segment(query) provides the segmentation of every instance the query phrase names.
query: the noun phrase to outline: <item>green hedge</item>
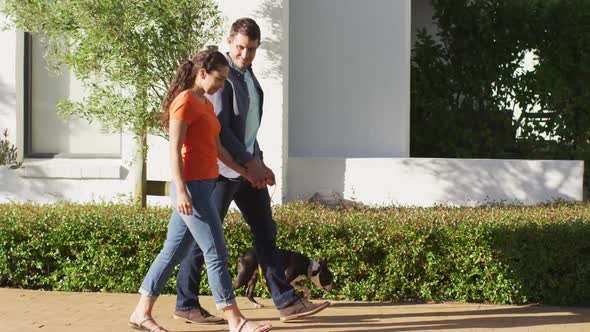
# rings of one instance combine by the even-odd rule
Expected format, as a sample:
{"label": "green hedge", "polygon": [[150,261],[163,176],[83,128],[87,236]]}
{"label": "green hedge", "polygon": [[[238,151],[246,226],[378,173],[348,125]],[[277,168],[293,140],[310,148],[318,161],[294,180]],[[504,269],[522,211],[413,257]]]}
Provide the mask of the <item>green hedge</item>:
{"label": "green hedge", "polygon": [[[585,305],[590,304],[590,204],[556,204],[536,207],[430,208],[367,208],[344,210],[330,210],[300,202],[275,207],[275,216],[279,225],[279,245],[315,257],[328,256],[337,287],[331,292],[326,293],[312,286],[312,296],[335,299],[394,301],[402,300],[465,301],[500,303],[535,303]],[[69,291],[135,292],[150,264],[163,244],[170,210],[165,208],[142,209],[126,205],[105,204],[99,205],[26,205],[0,204],[0,286]],[[225,224],[230,256],[230,271],[234,275],[236,258],[251,242],[248,228],[237,213],[230,213]],[[173,278],[166,287],[166,292],[175,292]],[[202,291],[209,293],[205,278]]]}

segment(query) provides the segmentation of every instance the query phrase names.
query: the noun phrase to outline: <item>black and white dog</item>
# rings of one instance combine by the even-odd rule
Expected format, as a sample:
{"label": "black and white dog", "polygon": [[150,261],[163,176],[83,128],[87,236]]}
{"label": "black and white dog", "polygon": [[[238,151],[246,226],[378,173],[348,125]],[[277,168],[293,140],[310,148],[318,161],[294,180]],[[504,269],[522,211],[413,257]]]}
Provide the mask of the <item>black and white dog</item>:
{"label": "black and white dog", "polygon": [[[328,291],[332,289],[333,276],[328,267],[327,259],[321,257],[318,263],[299,253],[283,249],[279,249],[279,253],[285,270],[286,281],[292,285],[295,289],[304,291],[303,292],[306,299],[309,295],[310,290],[296,282],[306,278],[313,282],[315,285]],[[259,277],[259,265],[256,253],[253,248],[249,248],[238,258],[238,269],[236,281],[232,284],[234,290],[242,287],[247,284],[246,296],[257,308],[264,306],[254,299],[255,293],[255,287]]]}

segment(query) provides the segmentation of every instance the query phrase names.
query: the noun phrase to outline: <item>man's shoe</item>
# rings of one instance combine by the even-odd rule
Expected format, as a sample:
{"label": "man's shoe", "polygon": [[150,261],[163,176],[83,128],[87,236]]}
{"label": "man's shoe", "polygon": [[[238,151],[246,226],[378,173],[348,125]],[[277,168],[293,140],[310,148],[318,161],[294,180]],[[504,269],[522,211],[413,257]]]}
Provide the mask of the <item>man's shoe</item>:
{"label": "man's shoe", "polygon": [[173,318],[183,320],[187,323],[214,324],[222,324],[226,322],[223,318],[215,316],[211,314],[206,310],[201,307],[186,311],[175,311]]}
{"label": "man's shoe", "polygon": [[327,301],[318,303],[313,303],[304,299],[300,299],[293,304],[285,308],[279,310],[280,320],[285,322],[288,321],[307,316],[313,315],[330,306],[330,302]]}

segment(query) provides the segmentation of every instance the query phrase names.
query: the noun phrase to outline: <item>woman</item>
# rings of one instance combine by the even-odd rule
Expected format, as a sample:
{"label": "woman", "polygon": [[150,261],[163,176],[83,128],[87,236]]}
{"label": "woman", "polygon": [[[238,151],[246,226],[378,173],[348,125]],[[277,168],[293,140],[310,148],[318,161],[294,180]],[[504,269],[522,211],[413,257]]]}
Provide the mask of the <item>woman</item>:
{"label": "woman", "polygon": [[212,94],[222,87],[229,72],[229,66],[225,57],[217,51],[208,50],[197,53],[193,59],[180,65],[171,83],[163,104],[164,113],[162,119],[163,126],[168,129],[170,141],[170,160],[172,177],[171,196],[173,211],[168,227],[167,238],[161,251],[152,264],[140,288],[141,297],[129,321],[129,327],[144,331],[168,331],[156,323],[151,316],[153,306],[176,265],[177,266],[195,240],[204,254],[210,287],[218,309],[223,310],[231,332],[261,332],[268,331],[273,327],[269,324],[261,325],[245,319],[237,307],[227,266],[228,256],[221,222],[215,208],[211,203],[210,196],[218,175],[217,158],[248,179],[250,178],[245,168],[235,162],[221,144],[219,138],[220,126],[210,102],[204,97],[205,93]]}

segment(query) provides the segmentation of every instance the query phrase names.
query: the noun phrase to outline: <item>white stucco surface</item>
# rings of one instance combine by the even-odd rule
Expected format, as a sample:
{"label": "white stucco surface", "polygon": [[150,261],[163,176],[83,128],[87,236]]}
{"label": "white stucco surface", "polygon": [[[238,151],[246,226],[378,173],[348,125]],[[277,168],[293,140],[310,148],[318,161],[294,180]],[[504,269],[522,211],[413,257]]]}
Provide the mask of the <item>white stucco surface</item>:
{"label": "white stucco surface", "polygon": [[[244,16],[254,17],[262,29],[262,43],[254,63],[254,70],[265,92],[264,115],[258,137],[267,163],[276,173],[277,187],[270,189],[274,203],[307,198],[316,192],[336,191],[347,198],[373,205],[397,205],[430,206],[437,204],[474,205],[497,202],[531,204],[553,200],[582,200],[583,161],[421,159],[409,159],[409,130],[410,52],[412,35],[411,18],[424,20],[430,13],[411,15],[410,8],[423,8],[407,0],[375,0],[365,1],[343,0],[222,0],[219,5],[225,18],[225,32],[235,19]],[[117,200],[132,193],[132,138],[124,133],[121,137],[120,159],[72,159],[60,158],[40,160],[26,159],[22,169],[12,170],[0,166],[0,202],[20,201],[51,202],[59,200],[83,201],[100,200]],[[23,115],[23,49],[22,32],[4,31],[0,35],[0,129],[7,128],[22,157],[24,134]],[[149,180],[170,180],[167,140],[153,136],[148,139],[149,146],[147,175]],[[150,204],[166,204],[166,197],[148,197]],[[226,50],[225,39],[211,42],[219,44],[221,52]]]}
{"label": "white stucco surface", "polygon": [[301,0],[292,2],[290,14],[289,155],[293,157],[325,157],[348,158],[384,157],[409,157],[410,55],[410,0],[375,0],[367,1],[345,0]]}
{"label": "white stucco surface", "polygon": [[[8,129],[9,139],[13,144],[17,144],[17,115],[16,111],[17,89],[16,77],[17,59],[17,32],[13,31],[0,31],[0,44],[3,50],[0,53],[0,136],[6,128]],[[2,24],[0,20],[0,29],[2,28]]]}
{"label": "white stucco surface", "polygon": [[289,184],[289,200],[307,200],[313,193],[334,191],[342,194],[346,198],[373,205],[431,206],[435,205],[472,206],[493,203],[520,204],[531,205],[555,200],[580,201],[583,195],[582,180],[584,162],[578,161],[530,160],[452,159],[418,158],[355,158],[351,159],[335,158],[292,158],[290,160]]}

